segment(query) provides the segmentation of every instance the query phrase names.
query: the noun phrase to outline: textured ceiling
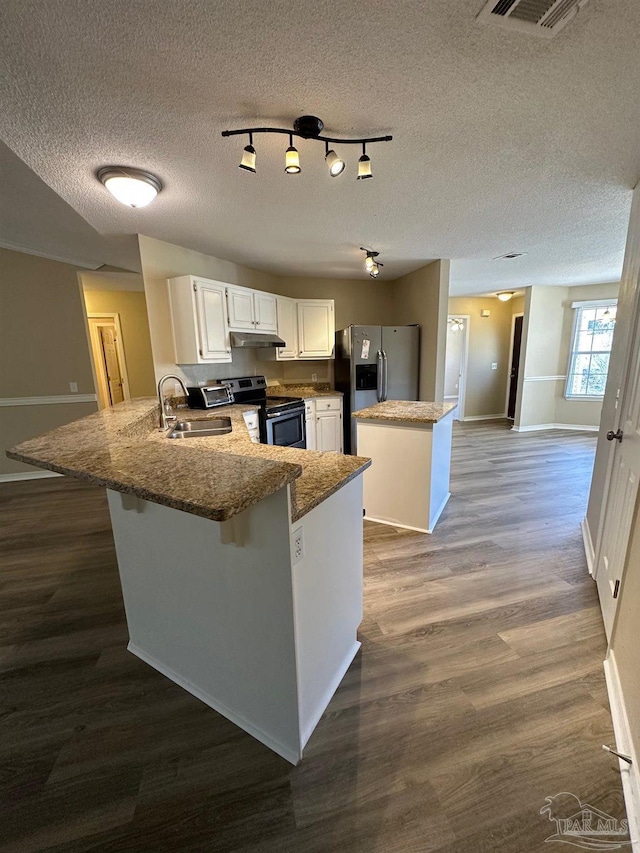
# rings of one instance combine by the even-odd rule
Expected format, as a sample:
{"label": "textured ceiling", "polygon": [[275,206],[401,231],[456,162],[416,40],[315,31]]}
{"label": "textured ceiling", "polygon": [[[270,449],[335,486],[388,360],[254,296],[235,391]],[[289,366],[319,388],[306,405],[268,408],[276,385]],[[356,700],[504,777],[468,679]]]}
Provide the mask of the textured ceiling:
{"label": "textured ceiling", "polygon": [[[276,273],[340,277],[362,277],[361,244],[380,250],[386,278],[394,278],[440,256],[452,259],[452,293],[471,293],[531,284],[575,284],[619,279],[632,188],[640,177],[640,64],[637,60],[640,2],[593,0],[558,37],[549,41],[476,23],[482,0],[372,0],[368,2],[265,0],[3,0],[0,60],[4,77],[0,132],[8,147],[99,235],[109,240],[138,232]],[[336,148],[347,156],[348,168],[337,180],[327,177],[320,143],[300,140],[301,175],[283,175],[284,137],[255,137],[259,173],[254,176],[237,169],[244,140],[219,136],[226,127],[289,123],[303,112],[319,115],[332,135],[394,134],[394,142],[370,147],[374,181],[355,181],[356,147]],[[166,187],[149,209],[131,211],[115,202],[93,176],[98,166],[114,163],[134,165],[159,174]],[[490,260],[511,250],[528,252],[512,262]],[[56,218],[54,197],[39,210]],[[14,185],[2,203],[13,204]],[[39,230],[24,237],[37,242]]]}

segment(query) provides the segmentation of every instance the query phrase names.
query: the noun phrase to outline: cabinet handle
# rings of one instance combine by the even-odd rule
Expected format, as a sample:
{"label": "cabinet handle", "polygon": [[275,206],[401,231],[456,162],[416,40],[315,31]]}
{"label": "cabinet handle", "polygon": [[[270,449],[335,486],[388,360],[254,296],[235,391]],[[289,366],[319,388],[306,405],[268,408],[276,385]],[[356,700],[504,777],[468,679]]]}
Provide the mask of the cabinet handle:
{"label": "cabinet handle", "polygon": [[201,348],[200,347],[199,352],[200,356],[203,357],[204,357],[203,353],[203,349]]}
{"label": "cabinet handle", "polygon": [[194,292],[197,292],[197,286],[194,282],[193,287]]}

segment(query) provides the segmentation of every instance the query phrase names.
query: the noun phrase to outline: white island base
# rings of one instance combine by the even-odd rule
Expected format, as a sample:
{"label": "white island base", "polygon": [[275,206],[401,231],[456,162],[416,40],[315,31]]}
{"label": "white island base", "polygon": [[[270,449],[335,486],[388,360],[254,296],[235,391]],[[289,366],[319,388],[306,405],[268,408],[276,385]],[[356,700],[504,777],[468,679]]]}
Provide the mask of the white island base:
{"label": "white island base", "polygon": [[358,454],[372,459],[372,466],[364,472],[364,498],[365,516],[367,520],[431,534],[450,496],[449,487],[453,415],[451,411],[436,423],[363,419],[357,421],[357,440]]}
{"label": "white island base", "polygon": [[[129,650],[293,764],[299,763],[304,747],[359,648],[357,630],[362,618],[362,481],[360,475],[292,524],[288,485],[230,520],[221,523],[114,491],[107,491],[130,638]],[[302,554],[296,554],[296,538],[302,529]]]}

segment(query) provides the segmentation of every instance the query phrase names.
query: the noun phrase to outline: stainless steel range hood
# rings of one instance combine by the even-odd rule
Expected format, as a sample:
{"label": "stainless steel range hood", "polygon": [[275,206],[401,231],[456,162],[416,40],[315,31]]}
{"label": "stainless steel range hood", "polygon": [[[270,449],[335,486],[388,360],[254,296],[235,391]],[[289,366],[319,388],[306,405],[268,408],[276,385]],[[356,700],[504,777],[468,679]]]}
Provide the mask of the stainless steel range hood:
{"label": "stainless steel range hood", "polygon": [[232,348],[250,348],[273,347],[285,347],[287,343],[274,333],[232,332],[230,336]]}

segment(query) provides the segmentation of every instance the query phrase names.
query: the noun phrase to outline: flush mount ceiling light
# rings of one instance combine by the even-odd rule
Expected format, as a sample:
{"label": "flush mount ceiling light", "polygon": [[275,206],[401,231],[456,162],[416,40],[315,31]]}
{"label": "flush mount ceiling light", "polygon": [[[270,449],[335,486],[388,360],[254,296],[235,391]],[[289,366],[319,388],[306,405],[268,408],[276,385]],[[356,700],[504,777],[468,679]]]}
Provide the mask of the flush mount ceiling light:
{"label": "flush mount ceiling light", "polygon": [[361,247],[361,251],[366,252],[365,265],[366,270],[372,278],[377,278],[380,273],[380,268],[384,265],[376,260],[380,253]]}
{"label": "flush mount ceiling light", "polygon": [[515,293],[511,291],[505,291],[503,292],[499,292],[496,294],[498,299],[503,302],[506,302],[512,299]]}
{"label": "flush mount ceiling light", "polygon": [[97,173],[97,177],[115,198],[123,204],[135,208],[146,207],[162,189],[162,184],[159,178],[148,172],[134,168],[114,166],[108,166],[100,169]]}
{"label": "flush mount ceiling light", "polygon": [[346,163],[334,150],[329,148],[329,143],[337,143],[341,145],[357,144],[363,146],[363,153],[358,162],[358,180],[373,177],[371,170],[371,162],[366,152],[366,144],[391,141],[393,137],[389,135],[377,137],[352,139],[341,139],[321,135],[324,125],[322,120],[315,116],[301,116],[295,120],[292,129],[266,127],[226,130],[222,132],[222,136],[249,135],[249,145],[245,147],[239,168],[255,173],[255,162],[256,152],[253,146],[253,135],[259,133],[284,134],[289,136],[289,146],[285,153],[285,172],[289,174],[298,174],[301,170],[298,151],[293,147],[293,136],[311,140],[317,140],[325,143],[325,159],[330,176],[335,177],[341,174],[345,169]]}

